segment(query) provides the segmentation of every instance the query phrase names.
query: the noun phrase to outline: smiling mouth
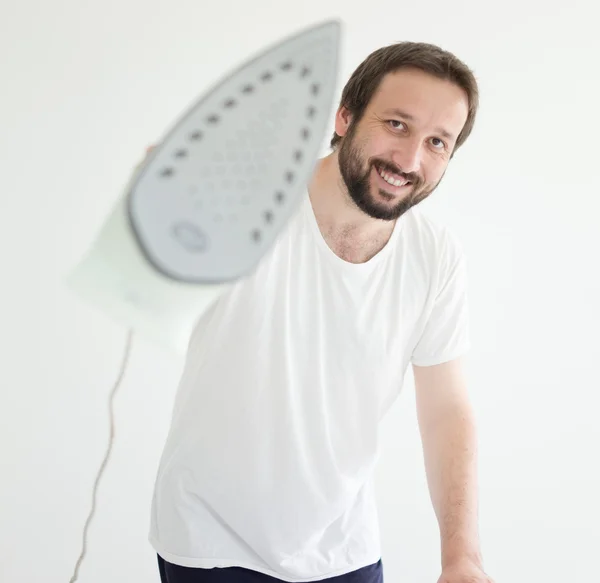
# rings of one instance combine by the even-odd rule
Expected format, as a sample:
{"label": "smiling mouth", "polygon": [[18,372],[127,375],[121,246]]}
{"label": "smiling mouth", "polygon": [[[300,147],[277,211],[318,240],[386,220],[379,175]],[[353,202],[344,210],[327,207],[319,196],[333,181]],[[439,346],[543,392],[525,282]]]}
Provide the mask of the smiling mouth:
{"label": "smiling mouth", "polygon": [[411,184],[411,181],[400,176],[394,173],[388,172],[376,166],[376,170],[382,179],[392,186],[397,187],[402,187]]}

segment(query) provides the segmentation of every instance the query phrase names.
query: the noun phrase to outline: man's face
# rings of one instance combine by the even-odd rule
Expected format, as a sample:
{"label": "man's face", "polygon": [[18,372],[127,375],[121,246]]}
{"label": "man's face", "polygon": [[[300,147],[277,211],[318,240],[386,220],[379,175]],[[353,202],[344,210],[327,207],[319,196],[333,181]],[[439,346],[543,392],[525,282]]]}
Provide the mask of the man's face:
{"label": "man's face", "polygon": [[336,132],[343,137],[339,150],[339,167],[349,196],[362,211],[375,219],[394,220],[426,198],[435,190],[444,175],[456,142],[468,116],[468,100],[463,90],[455,85],[414,69],[406,69],[386,75],[357,124],[345,108],[340,109],[336,118]]}

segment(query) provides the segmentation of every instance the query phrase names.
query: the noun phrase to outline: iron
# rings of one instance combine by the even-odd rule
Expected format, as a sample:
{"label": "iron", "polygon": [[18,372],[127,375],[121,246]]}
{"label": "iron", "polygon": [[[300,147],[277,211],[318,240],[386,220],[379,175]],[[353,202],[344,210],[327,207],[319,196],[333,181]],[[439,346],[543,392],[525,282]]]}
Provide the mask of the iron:
{"label": "iron", "polygon": [[89,249],[66,278],[71,290],[122,324],[178,352],[185,351],[193,325],[205,310],[239,279],[251,273],[285,227],[304,196],[327,129],[337,82],[341,23],[331,19],[281,41],[241,65],[204,94],[173,125],[134,172]]}

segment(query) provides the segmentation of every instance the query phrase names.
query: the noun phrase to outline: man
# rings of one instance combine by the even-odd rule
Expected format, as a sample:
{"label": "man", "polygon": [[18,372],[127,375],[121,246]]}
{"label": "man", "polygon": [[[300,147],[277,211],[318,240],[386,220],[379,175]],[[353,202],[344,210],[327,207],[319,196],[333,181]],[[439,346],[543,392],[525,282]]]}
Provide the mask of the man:
{"label": "man", "polygon": [[162,583],[276,582],[382,583],[383,575],[373,484],[378,425],[401,389],[407,365],[413,365],[418,413],[430,493],[440,528],[442,574],[438,583],[490,583],[482,567],[477,531],[475,428],[460,361],[468,346],[465,261],[457,240],[415,208],[438,186],[453,155],[471,133],[478,105],[478,88],[471,71],[454,56],[426,43],[402,43],[376,50],[355,71],[345,87],[335,121],[332,153],[319,161],[300,209],[252,275],[240,281],[200,319],[193,334],[173,413],[172,425],[159,468],[153,502],[150,540],[157,553]]}

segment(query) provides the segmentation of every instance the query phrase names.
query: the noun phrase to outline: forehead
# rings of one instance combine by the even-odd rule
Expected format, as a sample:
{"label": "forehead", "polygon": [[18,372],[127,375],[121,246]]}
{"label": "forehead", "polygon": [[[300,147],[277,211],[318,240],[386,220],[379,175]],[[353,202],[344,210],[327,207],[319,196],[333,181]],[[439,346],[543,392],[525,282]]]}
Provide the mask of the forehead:
{"label": "forehead", "polygon": [[385,76],[380,84],[369,105],[367,111],[378,116],[392,115],[400,113],[405,115],[397,117],[406,117],[424,129],[441,126],[456,138],[464,125],[468,114],[468,97],[464,90],[448,80],[443,80],[419,70],[413,69],[404,69]]}

